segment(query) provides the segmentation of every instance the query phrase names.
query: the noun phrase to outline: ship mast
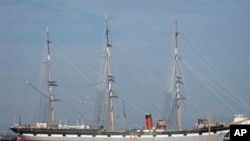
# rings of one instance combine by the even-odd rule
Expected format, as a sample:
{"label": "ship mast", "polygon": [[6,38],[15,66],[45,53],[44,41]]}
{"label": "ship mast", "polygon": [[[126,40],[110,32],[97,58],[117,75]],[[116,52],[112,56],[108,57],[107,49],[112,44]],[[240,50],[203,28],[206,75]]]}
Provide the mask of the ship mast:
{"label": "ship mast", "polygon": [[50,46],[51,40],[50,42],[48,28],[47,26],[47,31],[46,33],[47,39],[46,43],[47,41],[47,81],[49,92],[48,91],[49,101],[50,107],[51,125],[52,127],[56,127],[55,112],[54,105],[54,101],[56,101],[56,99],[54,99],[54,94],[53,96],[52,88],[53,86],[57,86],[56,82],[52,80],[51,73],[51,63],[50,50]]}
{"label": "ship mast", "polygon": [[181,78],[179,72],[179,57],[178,40],[178,34],[179,34],[178,32],[177,21],[175,21],[175,51],[174,49],[175,57],[174,65],[175,67],[175,87],[176,101],[177,113],[177,117],[178,131],[181,131],[182,130],[181,119],[181,113],[180,104],[180,100],[182,100],[185,98],[181,97],[180,92],[180,84],[182,84]]}
{"label": "ship mast", "polygon": [[116,82],[114,80],[114,75],[113,77],[111,73],[110,58],[110,48],[113,46],[109,43],[109,39],[108,34],[109,34],[108,25],[107,16],[105,17],[106,31],[106,53],[107,61],[106,59],[107,65],[106,63],[107,67],[107,71],[108,87],[107,85],[108,89],[107,91],[108,93],[109,111],[110,117],[110,121],[111,131],[115,131],[115,127],[114,114],[113,102],[113,98],[115,98],[114,94],[113,96],[112,86],[112,82]]}

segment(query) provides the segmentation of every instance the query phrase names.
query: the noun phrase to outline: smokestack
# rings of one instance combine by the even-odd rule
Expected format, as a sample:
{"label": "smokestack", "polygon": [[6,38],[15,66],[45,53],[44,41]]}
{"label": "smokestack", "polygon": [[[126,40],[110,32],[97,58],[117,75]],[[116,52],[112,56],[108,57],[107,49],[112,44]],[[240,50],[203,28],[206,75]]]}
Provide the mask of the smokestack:
{"label": "smokestack", "polygon": [[146,125],[147,129],[152,129],[153,127],[152,117],[150,113],[149,115],[145,115],[146,123]]}

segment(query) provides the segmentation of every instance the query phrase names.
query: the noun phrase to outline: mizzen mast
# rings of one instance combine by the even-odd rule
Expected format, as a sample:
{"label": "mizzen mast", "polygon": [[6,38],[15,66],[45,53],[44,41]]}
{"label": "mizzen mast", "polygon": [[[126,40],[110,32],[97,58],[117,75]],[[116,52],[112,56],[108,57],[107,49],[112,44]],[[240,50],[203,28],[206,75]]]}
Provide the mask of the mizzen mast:
{"label": "mizzen mast", "polygon": [[56,101],[56,99],[54,99],[54,94],[53,96],[52,88],[53,86],[57,86],[56,82],[52,80],[51,71],[51,63],[50,50],[50,46],[51,40],[50,42],[48,28],[47,26],[47,33],[46,31],[47,41],[46,39],[47,45],[47,81],[49,92],[48,90],[49,101],[50,107],[51,125],[52,127],[56,127],[55,111],[54,105],[54,101]]}
{"label": "mizzen mast", "polygon": [[177,113],[177,117],[178,131],[181,131],[182,130],[181,119],[181,113],[180,100],[182,100],[185,98],[181,97],[180,86],[180,84],[184,83],[181,80],[180,74],[179,71],[179,57],[178,40],[178,34],[179,34],[178,32],[177,21],[175,21],[175,47],[174,51],[175,57],[174,66],[175,66],[174,70],[175,68],[174,74],[175,72],[175,87],[176,101]]}
{"label": "mizzen mast", "polygon": [[114,77],[111,73],[110,56],[110,49],[112,46],[109,42],[109,36],[108,38],[109,33],[108,26],[107,16],[105,17],[106,31],[106,53],[107,71],[108,87],[107,85],[108,91],[107,89],[108,95],[109,109],[110,121],[111,131],[115,131],[115,126],[114,113],[113,102],[113,98],[117,97],[113,95],[112,87],[112,83],[116,81],[114,81]]}

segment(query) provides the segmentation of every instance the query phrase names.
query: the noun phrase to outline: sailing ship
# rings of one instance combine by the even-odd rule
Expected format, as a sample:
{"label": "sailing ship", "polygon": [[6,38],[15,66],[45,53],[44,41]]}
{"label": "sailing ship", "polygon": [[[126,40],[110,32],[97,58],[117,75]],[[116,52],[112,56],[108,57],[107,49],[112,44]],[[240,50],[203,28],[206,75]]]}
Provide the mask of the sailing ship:
{"label": "sailing ship", "polygon": [[[17,141],[72,141],[70,140],[79,141],[146,141],[150,141],[154,140],[161,141],[205,141],[209,140],[214,141],[228,141],[229,139],[230,126],[222,124],[218,122],[211,120],[210,118],[198,119],[198,121],[193,129],[187,130],[182,129],[181,114],[181,106],[180,101],[184,99],[181,95],[180,86],[183,82],[179,72],[179,56],[178,37],[178,33],[177,22],[175,22],[175,35],[174,58],[174,72],[175,98],[177,118],[177,122],[178,128],[175,130],[170,130],[166,127],[168,122],[165,119],[157,121],[156,126],[153,126],[152,115],[150,114],[145,115],[146,128],[143,127],[132,130],[119,131],[115,129],[115,124],[113,99],[117,97],[113,94],[112,85],[114,81],[114,77],[111,72],[110,61],[110,50],[112,46],[109,42],[109,35],[108,22],[106,17],[105,21],[106,45],[105,44],[107,77],[106,75],[107,87],[108,102],[109,108],[110,127],[109,129],[101,125],[95,126],[97,125],[72,126],[62,125],[56,123],[55,113],[54,102],[59,100],[54,98],[54,95],[52,89],[58,84],[52,80],[51,73],[51,63],[50,44],[49,33],[47,29],[47,71],[47,79],[48,93],[47,95],[42,93],[41,94],[48,99],[50,110],[50,123],[45,122],[41,122],[37,123],[33,126],[28,124],[22,125],[21,123],[12,125],[10,128],[13,131],[18,134]],[[236,115],[235,123],[239,124],[245,122],[249,123],[249,117],[238,115]],[[35,86],[29,84],[33,87]]]}

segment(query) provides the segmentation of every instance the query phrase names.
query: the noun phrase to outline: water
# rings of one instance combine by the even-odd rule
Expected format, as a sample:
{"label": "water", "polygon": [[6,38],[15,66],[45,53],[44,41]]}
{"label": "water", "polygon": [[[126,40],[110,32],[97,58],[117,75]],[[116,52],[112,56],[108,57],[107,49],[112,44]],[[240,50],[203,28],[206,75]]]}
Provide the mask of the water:
{"label": "water", "polygon": [[15,136],[17,135],[12,132],[4,131],[0,131],[0,141],[15,141],[17,136]]}

